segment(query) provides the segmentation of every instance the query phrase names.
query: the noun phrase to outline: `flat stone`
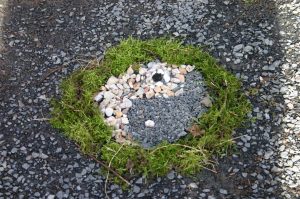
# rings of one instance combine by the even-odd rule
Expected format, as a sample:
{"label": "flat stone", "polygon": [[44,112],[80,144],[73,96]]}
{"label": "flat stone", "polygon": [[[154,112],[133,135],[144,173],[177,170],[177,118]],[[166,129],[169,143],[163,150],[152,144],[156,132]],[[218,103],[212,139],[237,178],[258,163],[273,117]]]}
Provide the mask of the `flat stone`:
{"label": "flat stone", "polygon": [[188,72],[192,72],[194,70],[195,66],[189,65],[186,66],[186,71]]}
{"label": "flat stone", "polygon": [[127,98],[124,98],[123,101],[122,105],[121,103],[121,108],[128,108],[132,107],[132,101]]}
{"label": "flat stone", "polygon": [[187,74],[187,70],[184,68],[179,68],[180,74],[184,75]]}
{"label": "flat stone", "polygon": [[154,93],[152,89],[146,93],[146,98],[149,99],[153,97],[154,97],[155,93],[155,91]]}
{"label": "flat stone", "polygon": [[123,113],[120,111],[115,111],[115,115],[117,119],[118,118],[122,117]]}
{"label": "flat stone", "polygon": [[128,118],[124,117],[122,119],[122,124],[129,124],[129,122]]}
{"label": "flat stone", "polygon": [[241,50],[244,46],[243,44],[239,44],[235,46],[234,45],[233,51],[236,52]]}
{"label": "flat stone", "polygon": [[165,73],[163,77],[164,80],[167,84],[171,79],[170,74],[169,73]]}
{"label": "flat stone", "polygon": [[108,118],[109,117],[113,115],[113,109],[109,107],[105,109],[105,114]]}
{"label": "flat stone", "polygon": [[208,108],[212,106],[212,103],[209,97],[206,97],[201,100],[201,104],[202,104],[207,107],[208,107]]}
{"label": "flat stone", "polygon": [[117,84],[119,80],[119,79],[113,76],[111,76],[107,81],[106,85],[108,85]]}
{"label": "flat stone", "polygon": [[109,100],[115,97],[115,95],[110,91],[105,91],[104,94],[104,98],[108,100]]}
{"label": "flat stone", "polygon": [[155,126],[155,122],[151,120],[147,120],[145,123],[145,126],[148,127],[154,127]]}

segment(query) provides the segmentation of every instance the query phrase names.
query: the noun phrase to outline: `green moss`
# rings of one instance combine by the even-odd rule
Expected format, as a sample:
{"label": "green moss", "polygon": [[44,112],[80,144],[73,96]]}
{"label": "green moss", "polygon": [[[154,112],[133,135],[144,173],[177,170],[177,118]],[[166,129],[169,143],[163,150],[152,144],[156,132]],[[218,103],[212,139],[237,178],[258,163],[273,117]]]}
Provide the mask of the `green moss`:
{"label": "green moss", "polygon": [[[110,49],[106,52],[104,59],[101,63],[94,64],[76,72],[63,81],[61,88],[62,90],[62,95],[61,99],[53,101],[53,107],[51,124],[60,129],[71,139],[79,144],[83,152],[97,157],[108,164],[122,175],[131,176],[143,174],[147,176],[156,176],[166,174],[170,169],[174,169],[182,173],[189,175],[199,171],[209,163],[209,160],[213,154],[222,154],[227,152],[233,146],[232,135],[232,131],[236,128],[241,126],[247,114],[252,107],[241,91],[241,83],[237,78],[220,67],[213,58],[199,48],[189,45],[183,45],[177,41],[165,39],[156,39],[145,41],[130,38],[123,41],[117,46]],[[213,106],[202,116],[195,122],[206,132],[203,136],[195,138],[189,135],[175,143],[171,144],[164,142],[152,149],[144,149],[139,146],[120,145],[111,139],[112,129],[104,123],[104,119],[97,108],[93,103],[93,96],[111,75],[118,76],[126,71],[130,65],[136,65],[140,63],[146,63],[155,59],[159,59],[170,64],[188,64],[195,65],[197,70],[203,74],[211,96],[213,100]],[[123,149],[116,153],[121,146]]]}

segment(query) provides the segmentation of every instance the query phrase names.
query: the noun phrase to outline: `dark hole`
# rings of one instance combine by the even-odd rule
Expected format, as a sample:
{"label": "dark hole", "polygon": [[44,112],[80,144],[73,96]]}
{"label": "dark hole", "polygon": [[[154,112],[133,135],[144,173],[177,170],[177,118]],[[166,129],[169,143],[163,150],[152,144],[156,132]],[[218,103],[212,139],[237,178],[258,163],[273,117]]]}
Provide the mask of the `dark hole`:
{"label": "dark hole", "polygon": [[159,73],[155,73],[152,77],[152,79],[156,82],[161,81],[163,79],[163,75]]}

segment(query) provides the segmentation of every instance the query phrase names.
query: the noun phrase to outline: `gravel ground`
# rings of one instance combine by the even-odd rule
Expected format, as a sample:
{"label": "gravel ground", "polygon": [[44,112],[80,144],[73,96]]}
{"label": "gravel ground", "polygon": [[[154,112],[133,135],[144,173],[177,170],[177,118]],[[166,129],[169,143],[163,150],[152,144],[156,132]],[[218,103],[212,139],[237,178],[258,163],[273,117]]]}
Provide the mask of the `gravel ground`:
{"label": "gravel ground", "polygon": [[166,35],[183,38],[185,42],[203,46],[229,70],[241,78],[254,108],[249,117],[253,117],[254,121],[235,133],[238,149],[237,154],[216,160],[216,173],[206,170],[191,178],[183,177],[173,171],[164,177],[145,182],[143,178],[132,180],[133,186],[129,191],[122,191],[119,186],[112,184],[108,186],[108,195],[112,198],[281,198],[300,198],[299,122],[299,107],[300,68],[299,63],[300,4],[295,0],[261,1],[251,6],[244,6],[237,0],[213,0],[147,1],[143,0],[129,1],[63,0],[10,0],[4,7],[6,1],[1,1],[1,21],[5,22],[1,25],[0,106],[0,198],[104,198],[104,178],[98,175],[99,165],[81,154],[75,144],[69,141],[48,124],[50,98],[59,96],[58,86],[60,81],[86,61],[94,58],[101,59],[106,48],[131,35],[142,38]]}
{"label": "gravel ground", "polygon": [[[185,75],[185,81],[183,89],[184,93],[178,96],[168,98],[138,99],[133,100],[133,106],[129,109],[128,114],[129,123],[128,126],[128,132],[132,133],[134,138],[141,143],[143,147],[148,148],[155,146],[165,140],[172,142],[187,134],[186,131],[192,124],[194,119],[203,114],[208,109],[203,105],[201,103],[201,99],[205,98],[207,94],[202,76],[199,72],[193,71]],[[144,122],[151,119],[155,123],[155,127],[146,127]]]}

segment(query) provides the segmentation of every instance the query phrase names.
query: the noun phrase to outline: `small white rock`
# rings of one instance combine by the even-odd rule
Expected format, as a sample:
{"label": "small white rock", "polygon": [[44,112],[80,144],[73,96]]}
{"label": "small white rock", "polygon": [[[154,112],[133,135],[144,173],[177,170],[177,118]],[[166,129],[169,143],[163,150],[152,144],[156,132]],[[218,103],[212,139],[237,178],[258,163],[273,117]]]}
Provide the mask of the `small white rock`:
{"label": "small white rock", "polygon": [[194,70],[195,66],[187,65],[186,69],[188,73],[189,72],[190,72]]}
{"label": "small white rock", "polygon": [[122,117],[122,124],[129,124],[129,121],[127,117]]}
{"label": "small white rock", "polygon": [[164,80],[167,84],[169,82],[171,78],[169,74],[170,73],[165,73],[163,77]]}
{"label": "small white rock", "polygon": [[164,71],[162,69],[158,69],[157,72],[158,73],[164,75]]}
{"label": "small white rock", "polygon": [[155,91],[154,93],[152,89],[146,93],[146,98],[148,99],[152,98],[155,94]]}
{"label": "small white rock", "polygon": [[127,74],[130,75],[134,73],[134,71],[131,66],[127,69]]}
{"label": "small white rock", "polygon": [[[127,98],[125,98],[124,97],[122,105],[123,103],[124,107],[124,108],[128,108],[132,107],[132,101]],[[122,107],[121,106],[121,108],[122,108]]]}
{"label": "small white rock", "polygon": [[119,79],[113,76],[111,76],[108,80],[106,84],[106,85],[110,85],[118,83],[119,80],[117,80]]}
{"label": "small white rock", "polygon": [[198,188],[197,184],[193,182],[194,183],[191,183],[187,186],[190,188],[194,189]]}
{"label": "small white rock", "polygon": [[146,128],[147,127],[151,127],[151,128],[155,126],[155,122],[151,120],[147,120],[145,123]]}
{"label": "small white rock", "polygon": [[98,102],[99,101],[103,99],[103,93],[101,92],[97,94],[94,98],[94,100]]}
{"label": "small white rock", "polygon": [[143,75],[148,71],[146,69],[141,67],[139,70],[139,74],[142,75]]}
{"label": "small white rock", "polygon": [[104,98],[108,100],[109,100],[115,97],[115,96],[111,91],[108,91],[104,92]]}
{"label": "small white rock", "polygon": [[109,107],[105,109],[105,113],[107,117],[108,117],[112,116],[113,112],[113,109]]}

